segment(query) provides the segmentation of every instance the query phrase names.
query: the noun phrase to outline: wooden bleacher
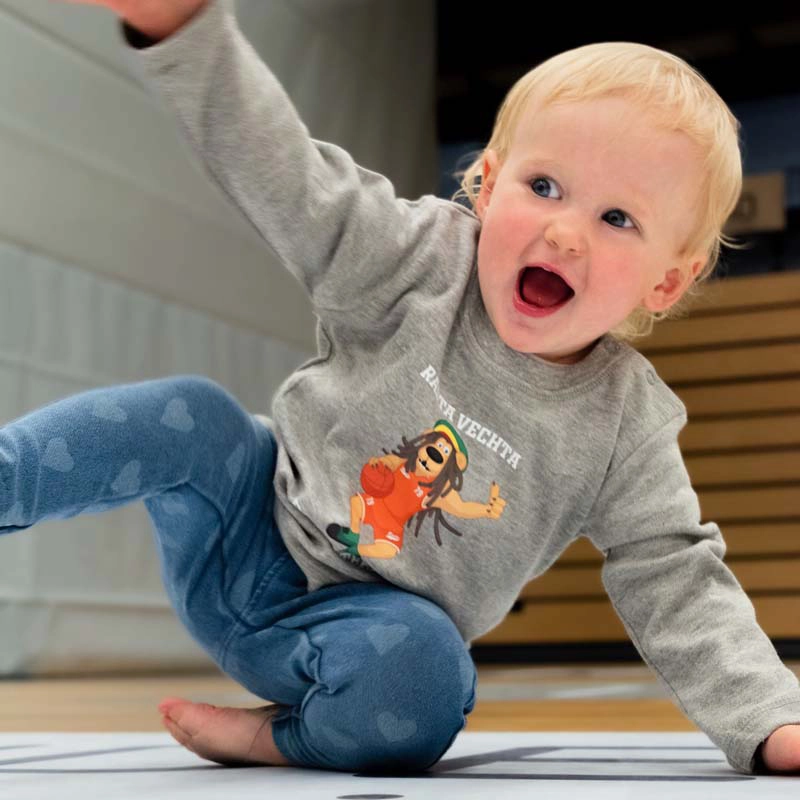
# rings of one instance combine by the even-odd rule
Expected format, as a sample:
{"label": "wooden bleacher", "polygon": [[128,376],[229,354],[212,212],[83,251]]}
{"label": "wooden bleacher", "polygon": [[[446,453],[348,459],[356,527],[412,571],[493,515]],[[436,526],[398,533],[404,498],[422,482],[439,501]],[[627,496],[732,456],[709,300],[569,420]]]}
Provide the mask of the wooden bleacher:
{"label": "wooden bleacher", "polygon": [[[651,336],[635,344],[686,405],[689,421],[679,440],[690,477],[699,497],[702,521],[717,521],[729,548],[725,560],[752,600],[760,625],[772,639],[800,639],[800,275],[800,271],[720,279],[706,284],[706,298],[695,303],[689,318],[659,323]],[[628,637],[605,594],[600,578],[602,555],[583,538],[570,547],[546,574],[524,587],[518,606],[499,627],[475,642],[479,645],[596,643],[628,642]]]}

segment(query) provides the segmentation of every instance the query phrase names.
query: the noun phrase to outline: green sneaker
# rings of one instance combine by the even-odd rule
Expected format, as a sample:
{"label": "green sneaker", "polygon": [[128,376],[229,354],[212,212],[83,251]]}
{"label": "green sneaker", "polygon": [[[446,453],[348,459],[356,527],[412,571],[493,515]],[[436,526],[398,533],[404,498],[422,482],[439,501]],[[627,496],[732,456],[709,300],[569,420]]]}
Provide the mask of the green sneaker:
{"label": "green sneaker", "polygon": [[360,535],[353,532],[348,528],[344,528],[338,524],[332,523],[326,527],[326,533],[333,539],[338,542],[347,546],[347,551],[354,555],[358,555],[357,548],[360,539]]}

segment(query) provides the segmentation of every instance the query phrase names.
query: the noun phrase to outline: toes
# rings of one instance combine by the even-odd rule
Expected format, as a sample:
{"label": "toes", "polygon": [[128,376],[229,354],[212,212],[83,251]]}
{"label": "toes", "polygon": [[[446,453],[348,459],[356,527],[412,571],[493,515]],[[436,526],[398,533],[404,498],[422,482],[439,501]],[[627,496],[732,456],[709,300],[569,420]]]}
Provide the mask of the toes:
{"label": "toes", "polygon": [[172,697],[166,697],[158,705],[158,709],[162,714],[168,714],[173,707],[190,702],[182,698]]}
{"label": "toes", "polygon": [[218,707],[204,703],[194,703],[189,701],[177,699],[173,701],[164,701],[159,707],[161,713],[182,730],[188,737],[194,737],[204,728],[208,725],[210,716],[216,716],[222,711]]}
{"label": "toes", "polygon": [[276,713],[282,710],[283,706],[271,705],[255,709],[219,707],[203,703],[195,703],[171,697],[160,704],[164,726],[178,743],[202,758],[226,765],[259,764],[288,764],[285,758],[278,752],[266,730]]}
{"label": "toes", "polygon": [[224,715],[225,709],[205,703],[196,703],[174,698],[162,702],[159,707],[162,711],[162,720],[166,728],[177,742],[200,757],[220,763],[228,763],[228,759],[219,750],[216,744],[218,738],[213,727],[212,719]]}
{"label": "toes", "polygon": [[163,717],[162,722],[164,726],[178,743],[188,749],[193,751],[191,744],[191,738],[177,725],[167,717]]}

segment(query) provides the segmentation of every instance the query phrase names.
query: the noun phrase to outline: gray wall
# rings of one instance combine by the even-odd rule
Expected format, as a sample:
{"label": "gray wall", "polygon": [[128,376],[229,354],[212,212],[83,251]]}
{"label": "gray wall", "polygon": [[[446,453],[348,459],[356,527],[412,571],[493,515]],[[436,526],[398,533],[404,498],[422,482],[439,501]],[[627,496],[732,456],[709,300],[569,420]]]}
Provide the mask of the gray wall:
{"label": "gray wall", "polygon": [[[302,291],[230,206],[186,149],[174,123],[132,76],[124,55],[116,19],[104,9],[40,0],[0,0],[0,381],[0,424],[59,397],[92,387],[177,373],[203,373],[225,385],[253,412],[268,413],[272,395],[285,376],[314,350],[314,318]],[[433,0],[251,0],[239,3],[241,27],[282,80],[314,136],[346,147],[362,165],[393,177],[400,195],[418,196],[436,185]],[[208,662],[178,624],[163,592],[148,518],[141,503],[107,513],[46,522],[0,541],[0,674],[190,666]],[[12,509],[0,508],[1,521]]]}

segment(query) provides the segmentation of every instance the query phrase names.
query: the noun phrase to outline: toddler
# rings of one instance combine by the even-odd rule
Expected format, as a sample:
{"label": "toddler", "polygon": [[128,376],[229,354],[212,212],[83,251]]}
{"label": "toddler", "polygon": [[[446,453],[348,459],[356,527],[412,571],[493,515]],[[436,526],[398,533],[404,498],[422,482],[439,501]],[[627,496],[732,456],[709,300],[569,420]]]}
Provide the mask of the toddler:
{"label": "toddler", "polygon": [[490,142],[464,176],[463,193],[472,207],[430,196],[398,200],[388,179],[357,166],[340,147],[312,140],[282,89],[237,28],[231,0],[94,0],[120,14],[129,50],[219,184],[307,291],[318,319],[319,354],[290,375],[273,399],[274,424],[246,412],[227,391],[203,377],[182,376],[89,391],[40,409],[0,429],[0,508],[5,532],[142,499],[152,518],[168,593],[180,618],[223,671],[272,705],[258,709],[218,708],[169,697],[160,707],[168,730],[191,750],[221,763],[261,763],[368,772],[425,770],[445,754],[474,706],[476,676],[468,645],[502,621],[526,583],[541,575],[578,536],[588,537],[604,555],[603,583],[634,644],[684,713],[722,749],[732,767],[743,772],[800,769],[800,687],[754,619],[753,606],[723,561],[725,544],[715,522],[704,523],[677,442],[687,409],[629,342],[649,332],[655,320],[679,313],[694,288],[712,272],[742,183],[736,120],[713,89],[682,60],[650,47],[628,43],[594,44],[558,55],[527,74],[512,89],[500,110]]}

